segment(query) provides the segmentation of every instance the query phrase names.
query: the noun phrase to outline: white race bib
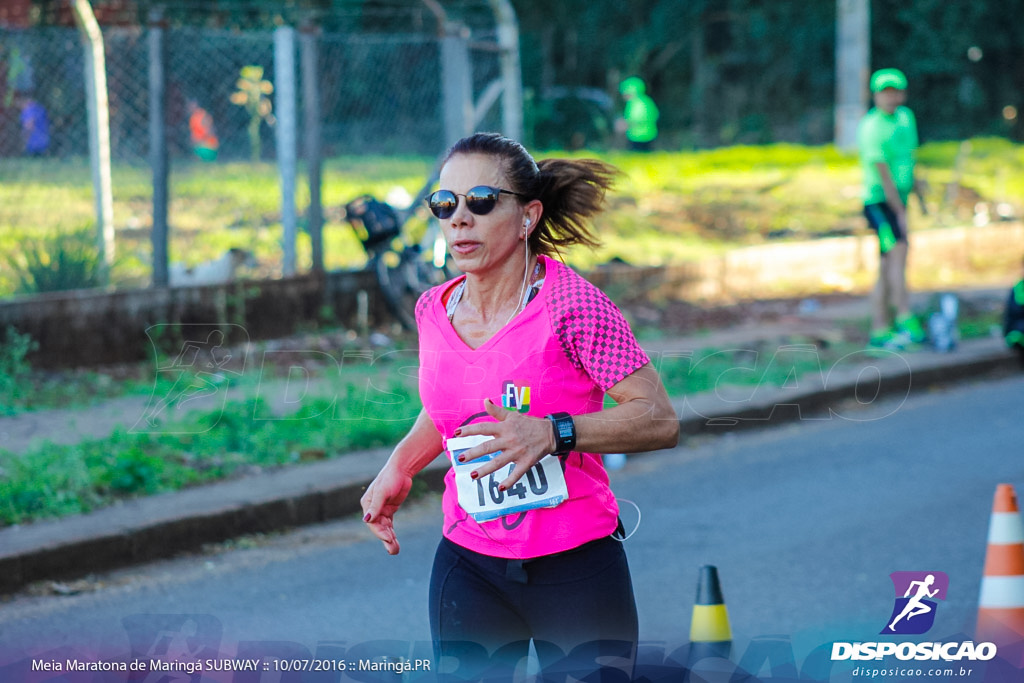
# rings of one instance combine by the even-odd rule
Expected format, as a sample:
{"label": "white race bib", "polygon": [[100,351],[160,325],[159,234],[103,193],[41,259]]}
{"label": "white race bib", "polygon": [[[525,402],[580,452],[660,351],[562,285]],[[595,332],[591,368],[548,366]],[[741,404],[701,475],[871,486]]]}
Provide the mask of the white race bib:
{"label": "white race bib", "polygon": [[501,450],[465,463],[458,462],[458,456],[464,451],[494,438],[485,434],[447,439],[448,454],[454,466],[459,505],[477,522],[489,521],[503,516],[537,508],[554,507],[568,498],[567,488],[559,457],[547,454],[509,489],[501,491],[498,485],[514,471],[515,463],[510,463],[505,467],[478,479],[472,479],[470,473],[484,463],[499,455]]}

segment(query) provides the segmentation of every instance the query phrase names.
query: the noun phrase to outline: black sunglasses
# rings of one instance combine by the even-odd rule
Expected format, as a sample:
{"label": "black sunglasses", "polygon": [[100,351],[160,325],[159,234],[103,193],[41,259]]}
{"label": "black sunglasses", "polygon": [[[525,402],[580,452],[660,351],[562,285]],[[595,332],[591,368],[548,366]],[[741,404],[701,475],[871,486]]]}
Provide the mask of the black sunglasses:
{"label": "black sunglasses", "polygon": [[465,197],[467,210],[476,215],[485,215],[492,211],[498,202],[501,193],[511,194],[522,197],[522,194],[499,188],[482,185],[471,188],[464,194],[459,194],[444,189],[433,192],[426,200],[431,211],[438,219],[446,219],[451,217],[457,209],[459,195]]}

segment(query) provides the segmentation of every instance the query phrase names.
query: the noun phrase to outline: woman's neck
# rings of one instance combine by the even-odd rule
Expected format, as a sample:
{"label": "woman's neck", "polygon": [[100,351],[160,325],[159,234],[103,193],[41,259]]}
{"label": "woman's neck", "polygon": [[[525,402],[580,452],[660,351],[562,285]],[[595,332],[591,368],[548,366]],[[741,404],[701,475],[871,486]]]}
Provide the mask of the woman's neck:
{"label": "woman's neck", "polygon": [[491,322],[497,320],[504,324],[521,307],[525,289],[529,284],[529,274],[537,262],[537,257],[530,253],[527,262],[522,259],[510,259],[510,265],[499,272],[493,272],[482,275],[467,273],[462,305],[467,305],[478,315],[481,322]]}

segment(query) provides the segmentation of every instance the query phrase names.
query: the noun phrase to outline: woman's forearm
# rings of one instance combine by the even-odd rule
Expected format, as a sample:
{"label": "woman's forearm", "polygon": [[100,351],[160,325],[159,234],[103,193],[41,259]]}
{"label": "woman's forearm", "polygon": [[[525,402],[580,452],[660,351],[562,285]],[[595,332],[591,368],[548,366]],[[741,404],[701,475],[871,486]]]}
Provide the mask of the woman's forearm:
{"label": "woman's forearm", "polygon": [[619,452],[639,452],[674,447],[678,444],[679,424],[677,416],[655,370],[649,365],[637,371],[608,392],[618,402],[615,406],[598,412],[576,416],[577,440],[576,450],[584,452],[610,453]]}
{"label": "woman's forearm", "polygon": [[443,440],[424,410],[421,410],[413,426],[403,439],[396,445],[384,467],[394,467],[412,477],[430,464],[443,450]]}

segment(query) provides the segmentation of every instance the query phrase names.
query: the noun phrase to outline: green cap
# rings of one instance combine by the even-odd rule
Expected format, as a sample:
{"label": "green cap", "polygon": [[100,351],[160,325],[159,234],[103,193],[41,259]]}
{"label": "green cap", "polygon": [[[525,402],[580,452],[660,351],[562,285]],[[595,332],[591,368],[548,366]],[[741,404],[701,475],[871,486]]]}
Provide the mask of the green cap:
{"label": "green cap", "polygon": [[900,70],[893,68],[887,68],[876,71],[871,77],[870,86],[871,92],[878,92],[887,88],[893,88],[899,90],[905,90],[907,87],[907,78]]}
{"label": "green cap", "polygon": [[623,95],[644,95],[646,88],[644,82],[640,77],[632,76],[625,79],[620,85],[620,93]]}

